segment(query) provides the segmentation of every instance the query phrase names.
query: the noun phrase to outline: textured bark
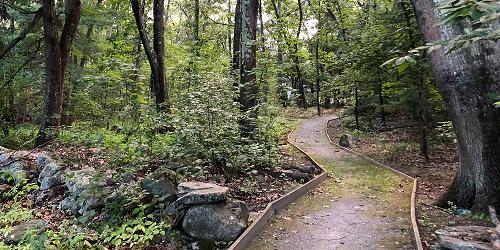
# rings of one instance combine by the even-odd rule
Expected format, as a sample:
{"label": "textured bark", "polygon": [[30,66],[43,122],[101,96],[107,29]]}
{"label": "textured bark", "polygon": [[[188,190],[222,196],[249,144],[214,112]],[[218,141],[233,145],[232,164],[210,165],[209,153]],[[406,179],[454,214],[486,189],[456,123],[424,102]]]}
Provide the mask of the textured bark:
{"label": "textured bark", "polygon": [[[500,111],[494,107],[493,102],[489,94],[500,91],[500,46],[498,42],[486,41],[467,48],[462,48],[446,54],[444,49],[438,49],[431,52],[428,56],[432,65],[433,74],[438,88],[446,104],[456,132],[459,149],[459,166],[457,174],[447,194],[442,197],[441,205],[445,205],[449,201],[460,207],[468,208],[477,211],[486,211],[489,204],[500,208]],[[448,25],[438,25],[436,6],[431,0],[412,0],[420,29],[426,42],[430,42],[453,37],[461,32],[460,27]]]}
{"label": "textured bark", "polygon": [[[235,16],[233,40],[233,49],[232,68],[233,72],[236,77],[236,73],[240,67],[240,49],[241,29],[242,29],[241,24],[241,0],[237,0],[235,10]],[[234,80],[234,84],[237,88],[238,85],[238,81]]]}
{"label": "textured bark", "polygon": [[199,48],[200,44],[199,33],[199,12],[200,14],[199,0],[194,0],[194,23],[193,27],[194,33],[194,37],[195,55],[198,56],[199,56]]}
{"label": "textured bark", "polygon": [[296,74],[296,85],[299,91],[299,107],[306,109],[307,107],[304,85],[304,79],[303,79],[300,67],[298,52],[298,43],[300,36],[303,18],[302,1],[303,0],[298,0],[297,3],[298,3],[299,21],[296,36],[296,41],[294,44],[294,62]]}
{"label": "textured bark", "polygon": [[378,91],[378,95],[380,110],[381,125],[385,128],[386,126],[386,114],[384,106],[383,86],[383,83],[379,77],[378,80],[377,85]]}
{"label": "textured bark", "polygon": [[40,146],[51,140],[53,136],[46,130],[55,129],[60,126],[62,111],[63,99],[64,77],[67,62],[72,42],[75,36],[80,17],[81,3],[79,0],[67,0],[65,3],[65,21],[60,40],[58,35],[56,9],[55,0],[43,0],[43,19],[44,33],[45,55],[45,70],[46,80],[44,116],[43,116],[40,130],[36,141],[36,145]]}
{"label": "textured bark", "polygon": [[164,0],[154,0],[153,7],[153,47],[151,47],[146,28],[144,17],[144,7],[141,2],[141,0],[131,0],[132,9],[138,30],[151,70],[151,80],[152,86],[155,96],[155,102],[157,111],[162,112],[170,112],[170,106],[168,98],[168,89],[166,86],[166,79],[164,61],[165,48],[164,47],[165,15]]}
{"label": "textured bark", "polygon": [[316,39],[315,52],[316,80],[316,100],[317,112],[318,116],[321,116],[320,97],[320,74],[319,55],[319,46],[320,38],[319,40],[319,35],[318,33],[318,38]]}
{"label": "textured bark", "polygon": [[245,113],[247,117],[242,120],[242,132],[250,136],[255,128],[253,119],[256,118],[256,110],[258,89],[255,72],[256,64],[256,46],[255,44],[257,28],[257,20],[258,4],[257,0],[241,0],[240,6],[241,20],[240,56],[240,99],[241,111]]}
{"label": "textured bark", "polygon": [[355,117],[356,129],[358,130],[360,129],[359,122],[359,99],[358,88],[356,85],[355,90]]}

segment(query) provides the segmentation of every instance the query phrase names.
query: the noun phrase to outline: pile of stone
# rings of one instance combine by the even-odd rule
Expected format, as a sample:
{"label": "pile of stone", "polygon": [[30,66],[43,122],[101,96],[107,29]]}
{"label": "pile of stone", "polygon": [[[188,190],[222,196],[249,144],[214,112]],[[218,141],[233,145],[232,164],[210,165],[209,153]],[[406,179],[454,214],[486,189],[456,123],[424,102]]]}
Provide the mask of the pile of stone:
{"label": "pile of stone", "polygon": [[492,222],[497,226],[495,227],[473,226],[461,226],[449,227],[444,229],[440,229],[435,232],[438,240],[437,244],[431,247],[431,249],[440,250],[453,250],[457,249],[464,250],[500,250],[500,223],[493,207],[490,207],[490,213],[492,218]]}
{"label": "pile of stone", "polygon": [[179,198],[173,203],[176,211],[176,219],[174,224],[179,227],[192,238],[201,240],[222,241],[234,241],[247,228],[248,224],[249,210],[245,202],[234,200],[228,198],[229,189],[228,188],[209,183],[195,182],[184,182],[179,184],[177,189]]}
{"label": "pile of stone", "polygon": [[[71,170],[56,162],[47,153],[39,153],[36,159],[36,174],[31,179],[39,182],[39,189],[35,195],[35,203],[40,204],[58,194],[64,197],[59,204],[59,208],[69,214],[79,216],[84,215],[88,212],[102,212],[105,207],[121,198],[139,197],[140,202],[149,202],[155,197],[160,198],[167,206],[167,214],[175,220],[174,227],[184,233],[190,239],[195,241],[232,242],[248,227],[249,210],[245,202],[234,200],[228,197],[229,192],[228,188],[209,183],[195,182],[186,182],[178,183],[178,177],[175,171],[164,168],[160,168],[143,178],[136,181],[133,175],[127,174],[120,175],[113,171],[99,171],[91,167],[79,170]],[[26,175],[22,164],[15,160],[20,157],[5,148],[0,148],[0,167],[14,175]],[[31,228],[42,229],[46,227],[46,223],[41,220],[24,222],[15,226],[9,235],[3,235],[4,241],[9,244],[16,244],[27,230]],[[0,186],[1,190],[10,188]]]}

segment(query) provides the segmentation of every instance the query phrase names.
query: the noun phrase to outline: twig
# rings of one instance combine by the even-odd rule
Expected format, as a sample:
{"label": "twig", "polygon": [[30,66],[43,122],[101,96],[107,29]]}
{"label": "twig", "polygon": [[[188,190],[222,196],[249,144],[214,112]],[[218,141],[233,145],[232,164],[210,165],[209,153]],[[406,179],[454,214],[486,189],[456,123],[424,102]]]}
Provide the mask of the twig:
{"label": "twig", "polygon": [[[34,42],[38,42],[37,48],[36,50],[31,57],[26,60],[14,73],[0,88],[0,91],[10,84],[15,77],[20,71],[22,69],[30,62],[35,58],[39,51],[40,50],[41,42],[42,38]],[[30,46],[31,48],[31,45]]]}
{"label": "twig", "polygon": [[[13,48],[22,40],[23,40],[30,31],[35,27],[42,15],[42,8],[40,8],[35,12],[36,14],[32,20],[26,28],[22,30],[20,34],[7,45],[0,53],[0,59],[1,59]],[[0,2],[0,3],[4,4],[1,2]]]}

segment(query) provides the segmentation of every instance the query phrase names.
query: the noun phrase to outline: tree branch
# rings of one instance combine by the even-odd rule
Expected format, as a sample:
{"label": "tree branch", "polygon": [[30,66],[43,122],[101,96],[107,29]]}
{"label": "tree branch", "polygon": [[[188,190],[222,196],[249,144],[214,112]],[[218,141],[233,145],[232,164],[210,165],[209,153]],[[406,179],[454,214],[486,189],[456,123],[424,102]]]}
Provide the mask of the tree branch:
{"label": "tree branch", "polygon": [[[31,61],[35,58],[39,51],[41,46],[41,43],[42,39],[40,39],[34,42],[37,42],[37,48],[31,57],[26,60],[14,73],[0,88],[0,92],[2,90],[12,82],[15,77],[20,71],[23,68]],[[31,48],[31,45],[30,46]]]}
{"label": "tree branch", "polygon": [[59,44],[61,51],[61,62],[62,72],[65,72],[66,65],[72,42],[75,36],[80,17],[81,7],[81,0],[66,0],[65,11],[65,21],[61,35],[60,39]]}
{"label": "tree branch", "polygon": [[36,14],[40,9],[34,11],[28,10],[26,10],[20,7],[14,5],[10,3],[2,1],[0,1],[0,5],[3,5],[11,8],[23,14]]}
{"label": "tree branch", "polygon": [[0,53],[0,60],[13,48],[22,40],[23,40],[30,31],[34,28],[41,17],[42,15],[42,8],[39,8],[36,12],[36,14],[33,19],[27,27],[14,39],[8,44],[6,48],[3,49]]}

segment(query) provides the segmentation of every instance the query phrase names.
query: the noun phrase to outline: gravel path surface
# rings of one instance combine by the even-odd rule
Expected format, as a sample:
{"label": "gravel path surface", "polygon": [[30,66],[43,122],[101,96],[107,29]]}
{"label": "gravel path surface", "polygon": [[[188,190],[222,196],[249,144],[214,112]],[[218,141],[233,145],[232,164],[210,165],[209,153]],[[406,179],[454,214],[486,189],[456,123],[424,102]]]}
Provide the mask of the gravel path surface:
{"label": "gravel path surface", "polygon": [[412,182],[401,177],[388,170],[376,166],[349,154],[330,144],[325,132],[328,120],[335,118],[334,114],[313,118],[304,121],[291,135],[291,141],[305,151],[326,168],[329,173],[329,178],[313,191],[299,199],[274,219],[270,223],[264,230],[251,244],[249,249],[281,249],[286,250],[307,249],[311,250],[330,249],[414,249],[410,218],[410,201]]}

